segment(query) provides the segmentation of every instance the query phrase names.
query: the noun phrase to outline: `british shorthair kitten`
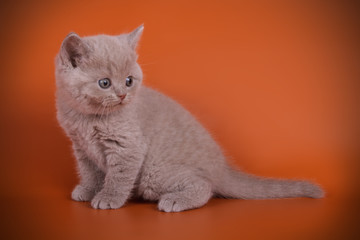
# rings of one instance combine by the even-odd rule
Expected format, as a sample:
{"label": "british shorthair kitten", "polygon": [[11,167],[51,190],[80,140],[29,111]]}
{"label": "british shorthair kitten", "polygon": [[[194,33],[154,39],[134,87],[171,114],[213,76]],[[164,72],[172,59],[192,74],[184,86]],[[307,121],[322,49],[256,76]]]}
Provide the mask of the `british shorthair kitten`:
{"label": "british shorthair kitten", "polygon": [[176,102],[160,93],[142,85],[143,73],[137,61],[136,46],[144,29],[142,25],[130,33],[113,36],[102,35],[86,37],[80,37],[72,32],[66,37],[56,58],[57,112],[58,121],[72,142],[74,154],[77,160],[80,182],[72,192],[72,199],[78,201],[91,201],[91,207],[98,209],[116,209],[122,207],[130,197],[140,197],[147,200],[158,202],[158,209],[167,212],[178,212],[203,206],[213,195],[228,198],[254,199],[304,197],[319,198],[323,197],[323,190],[316,185],[306,181],[279,180],[256,177],[234,169],[226,161],[221,149],[200,123],[186,110]]}

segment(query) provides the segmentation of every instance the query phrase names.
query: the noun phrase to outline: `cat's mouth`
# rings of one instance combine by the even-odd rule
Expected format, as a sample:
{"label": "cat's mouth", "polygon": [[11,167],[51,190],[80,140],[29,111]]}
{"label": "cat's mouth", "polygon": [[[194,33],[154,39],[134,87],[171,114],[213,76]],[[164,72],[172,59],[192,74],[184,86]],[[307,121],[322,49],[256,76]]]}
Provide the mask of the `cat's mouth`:
{"label": "cat's mouth", "polygon": [[110,103],[103,104],[104,107],[107,108],[114,108],[119,106],[123,104],[123,101],[121,100],[119,101],[118,101]]}
{"label": "cat's mouth", "polygon": [[106,108],[116,108],[120,106],[125,104],[125,96],[124,98],[119,98],[121,99],[114,101],[101,104]]}
{"label": "cat's mouth", "polygon": [[104,108],[113,108],[124,104],[126,101],[127,94],[123,95],[117,97],[119,98],[108,98],[96,99],[98,98],[89,99],[90,101],[89,103],[95,107],[99,107],[100,106]]}

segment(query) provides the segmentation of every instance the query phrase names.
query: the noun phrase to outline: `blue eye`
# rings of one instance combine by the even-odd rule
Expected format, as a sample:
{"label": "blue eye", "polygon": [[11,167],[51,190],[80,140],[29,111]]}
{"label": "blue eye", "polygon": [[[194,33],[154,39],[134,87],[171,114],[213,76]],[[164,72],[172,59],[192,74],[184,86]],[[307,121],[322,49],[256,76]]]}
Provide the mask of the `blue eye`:
{"label": "blue eye", "polygon": [[102,79],[101,78],[98,82],[99,86],[104,89],[106,89],[110,87],[111,86],[111,82],[110,79],[106,78]]}
{"label": "blue eye", "polygon": [[133,82],[133,77],[132,76],[128,76],[126,79],[126,86],[128,87],[132,86]]}

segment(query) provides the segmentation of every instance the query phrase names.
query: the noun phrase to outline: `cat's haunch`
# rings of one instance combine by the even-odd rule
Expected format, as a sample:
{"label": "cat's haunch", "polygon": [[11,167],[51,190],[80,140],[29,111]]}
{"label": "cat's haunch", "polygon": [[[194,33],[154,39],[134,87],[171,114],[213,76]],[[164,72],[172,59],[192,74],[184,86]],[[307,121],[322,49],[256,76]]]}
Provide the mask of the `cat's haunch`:
{"label": "cat's haunch", "polygon": [[220,196],[228,198],[256,199],[302,197],[321,198],[324,194],[320,187],[307,181],[269,179],[253,176],[235,169],[227,163],[221,149],[204,127],[185,109],[167,96],[142,85],[142,72],[137,60],[136,47],[144,28],[140,26],[131,33],[114,36],[100,35],[80,38],[76,33],[69,34],[64,40],[56,59],[56,92],[57,118],[68,137],[72,140],[74,153],[77,161],[80,182],[72,192],[72,199],[79,201],[91,201],[92,208],[105,209],[114,209],[122,207],[131,196],[158,202],[159,211],[176,212],[202,207],[213,196]]}

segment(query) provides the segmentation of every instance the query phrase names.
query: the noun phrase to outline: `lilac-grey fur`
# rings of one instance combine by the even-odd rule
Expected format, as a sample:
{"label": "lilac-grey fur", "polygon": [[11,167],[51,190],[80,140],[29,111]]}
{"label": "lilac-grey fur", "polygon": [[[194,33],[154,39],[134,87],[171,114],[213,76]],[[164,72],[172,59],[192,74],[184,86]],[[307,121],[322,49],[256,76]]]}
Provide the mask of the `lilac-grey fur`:
{"label": "lilac-grey fur", "polygon": [[[255,199],[301,197],[321,198],[324,194],[322,189],[316,185],[306,181],[279,180],[256,177],[234,169],[227,163],[221,149],[210,135],[190,113],[173,100],[156,91],[142,85],[142,70],[137,62],[136,46],[144,27],[140,26],[131,33],[114,36],[101,35],[81,38],[73,32],[66,37],[56,58],[57,108],[57,116],[60,124],[72,141],[74,153],[77,160],[80,182],[72,192],[72,199],[79,201],[91,201],[92,208],[105,209],[116,209],[122,207],[131,196],[158,202],[159,211],[175,212],[202,207],[213,195],[229,198]],[[108,89],[99,88],[98,79],[109,78],[112,84]],[[125,85],[126,78],[133,75],[133,84],[130,88]]]}

